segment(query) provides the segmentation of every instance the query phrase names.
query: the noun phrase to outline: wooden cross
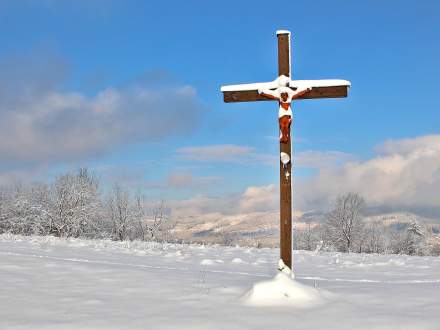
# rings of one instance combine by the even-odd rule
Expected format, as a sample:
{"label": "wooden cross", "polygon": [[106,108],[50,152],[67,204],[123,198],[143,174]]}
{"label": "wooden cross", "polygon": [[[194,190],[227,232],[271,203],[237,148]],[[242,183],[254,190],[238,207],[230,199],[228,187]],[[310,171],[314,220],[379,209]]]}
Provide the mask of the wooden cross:
{"label": "wooden cross", "polygon": [[[269,99],[261,95],[261,89],[272,90],[288,87],[294,91],[308,88],[310,91],[298,97],[297,99],[330,98],[346,97],[348,94],[348,90],[351,85],[349,81],[343,80],[291,80],[290,32],[283,30],[277,31],[278,45],[278,78],[271,82],[247,84],[222,86],[221,90],[224,96],[224,102],[268,101]],[[292,268],[292,199],[291,172],[292,168],[291,155],[291,140],[289,135],[287,143],[280,143],[280,258],[286,267]]]}

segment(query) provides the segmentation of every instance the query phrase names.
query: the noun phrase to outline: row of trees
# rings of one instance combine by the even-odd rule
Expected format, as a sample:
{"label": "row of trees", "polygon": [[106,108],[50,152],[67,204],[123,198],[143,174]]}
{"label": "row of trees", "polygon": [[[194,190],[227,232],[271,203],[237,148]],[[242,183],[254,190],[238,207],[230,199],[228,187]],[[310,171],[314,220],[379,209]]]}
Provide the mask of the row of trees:
{"label": "row of trees", "polygon": [[365,201],[361,196],[355,193],[348,193],[337,198],[334,207],[326,216],[324,223],[320,224],[310,224],[305,228],[295,230],[293,240],[295,249],[304,249],[308,250],[321,249],[345,252],[384,253],[389,253],[415,255],[440,255],[440,234],[435,227],[420,224],[415,221],[407,224],[400,224],[396,226],[388,225],[378,221],[365,221],[362,211],[365,206]]}
{"label": "row of trees", "polygon": [[[134,194],[117,185],[104,194],[100,188],[99,181],[88,169],[81,169],[77,172],[60,175],[50,184],[37,183],[26,185],[17,184],[10,187],[0,187],[0,233],[9,232],[14,234],[31,235],[52,235],[60,237],[107,238],[121,241],[129,239],[167,241],[171,239],[170,233],[171,225],[165,203],[161,202],[154,205],[148,204],[144,196],[139,193]],[[295,228],[293,240],[294,248],[310,250],[319,249],[345,252],[390,253],[417,255],[440,255],[440,234],[436,228],[413,222],[397,228],[378,221],[365,221],[362,212],[366,202],[359,194],[350,193],[337,198],[333,209],[327,214],[324,222],[310,224],[304,228]]]}
{"label": "row of trees", "polygon": [[17,184],[12,187],[0,187],[0,233],[7,232],[25,235],[52,235],[60,237],[109,238],[117,240],[135,239],[146,240],[160,240],[167,239],[168,229],[168,218],[166,214],[166,208],[163,202],[153,206],[147,204],[145,198],[141,193],[133,194],[117,185],[104,195],[101,191],[98,180],[88,169],[81,169],[77,172],[59,175],[52,184],[46,184],[38,183],[26,185]]}

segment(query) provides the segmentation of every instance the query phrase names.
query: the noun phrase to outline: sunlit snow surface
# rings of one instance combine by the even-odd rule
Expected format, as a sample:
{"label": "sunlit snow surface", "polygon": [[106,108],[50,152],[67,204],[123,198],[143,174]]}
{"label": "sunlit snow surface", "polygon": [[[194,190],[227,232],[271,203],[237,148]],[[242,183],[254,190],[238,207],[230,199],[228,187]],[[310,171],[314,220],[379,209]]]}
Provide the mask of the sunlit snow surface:
{"label": "sunlit snow surface", "polygon": [[246,304],[246,294],[257,282],[276,283],[278,250],[230,247],[124,242],[70,240],[42,237],[24,237],[0,235],[0,329],[245,329],[440,329],[440,258],[385,255],[344,254],[332,253],[294,252],[295,285],[290,293],[300,288],[326,294],[319,304],[294,304],[283,306],[255,306]]}

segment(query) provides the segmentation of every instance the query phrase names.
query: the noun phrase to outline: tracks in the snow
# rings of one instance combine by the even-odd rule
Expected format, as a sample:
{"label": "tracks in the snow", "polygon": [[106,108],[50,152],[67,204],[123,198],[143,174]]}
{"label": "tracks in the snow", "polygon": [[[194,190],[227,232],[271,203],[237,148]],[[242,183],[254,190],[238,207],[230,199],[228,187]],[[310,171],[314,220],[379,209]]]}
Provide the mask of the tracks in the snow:
{"label": "tracks in the snow", "polygon": [[[61,261],[81,263],[96,264],[105,265],[120,266],[141,268],[152,269],[159,269],[173,271],[182,271],[189,272],[200,271],[194,268],[184,267],[179,267],[159,266],[139,264],[127,263],[123,263],[110,261],[100,260],[95,260],[76,258],[64,258],[52,256],[45,255],[29,254],[19,253],[7,251],[0,251],[0,254],[7,255],[46,259]],[[262,277],[271,278],[272,276],[265,274],[257,273],[239,272],[235,271],[213,270],[203,268],[203,272],[226,274],[232,274],[248,276]]]}
{"label": "tracks in the snow", "polygon": [[[94,260],[78,258],[65,258],[47,255],[29,254],[6,251],[0,251],[0,254],[5,255],[34,258],[46,259],[67,262],[84,263],[88,264],[105,265],[129,267],[161,270],[191,272],[198,272],[201,270],[187,267],[180,267],[160,266],[140,264],[126,263],[117,262],[102,260]],[[296,279],[315,281],[336,282],[342,282],[374,284],[425,284],[440,283],[440,279],[414,280],[395,280],[391,281],[383,280],[357,279],[327,278],[312,276],[306,276],[295,276]],[[268,274],[233,271],[219,270],[203,268],[203,271],[209,273],[226,274],[265,278],[271,278],[274,276]]]}

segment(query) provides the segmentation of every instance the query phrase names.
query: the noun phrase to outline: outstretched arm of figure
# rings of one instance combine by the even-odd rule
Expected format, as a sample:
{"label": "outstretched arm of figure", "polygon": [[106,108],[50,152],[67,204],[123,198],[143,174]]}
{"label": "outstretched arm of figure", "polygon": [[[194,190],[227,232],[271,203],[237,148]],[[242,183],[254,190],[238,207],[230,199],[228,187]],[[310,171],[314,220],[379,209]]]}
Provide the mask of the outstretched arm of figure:
{"label": "outstretched arm of figure", "polygon": [[308,87],[307,89],[303,90],[300,91],[292,96],[292,99],[296,99],[306,94],[312,90],[312,87]]}
{"label": "outstretched arm of figure", "polygon": [[269,89],[258,89],[258,93],[262,96],[269,99],[279,100],[279,97],[276,92]]}

